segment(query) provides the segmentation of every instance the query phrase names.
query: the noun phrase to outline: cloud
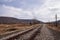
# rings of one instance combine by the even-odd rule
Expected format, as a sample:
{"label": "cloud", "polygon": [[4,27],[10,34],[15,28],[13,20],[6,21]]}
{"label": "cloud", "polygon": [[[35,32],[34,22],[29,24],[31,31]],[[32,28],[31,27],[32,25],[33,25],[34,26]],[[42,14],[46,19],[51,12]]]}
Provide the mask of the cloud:
{"label": "cloud", "polygon": [[[18,0],[14,1],[16,0],[13,1],[11,0],[11,3],[3,3],[0,7],[0,15],[3,16],[8,16],[20,18],[25,18],[23,19],[27,18],[25,19],[30,19],[34,18],[38,20],[45,21],[43,22],[51,21],[55,21],[55,16],[57,13],[58,17],[58,21],[60,18],[60,0]],[[7,1],[8,1],[9,0],[7,0]],[[3,6],[3,4],[4,4],[4,5]]]}
{"label": "cloud", "polygon": [[34,18],[33,17],[30,11],[27,11],[20,8],[11,7],[11,6],[2,5],[1,7],[0,5],[0,16],[7,16],[19,18],[30,19]]}
{"label": "cloud", "polygon": [[[38,19],[44,21],[44,22],[51,21],[55,21],[55,15],[58,14],[58,21],[60,18],[59,14],[60,16],[60,0],[46,0],[46,1],[40,8],[35,10],[35,14],[36,14]],[[38,18],[38,16],[39,16],[39,17]]]}
{"label": "cloud", "polygon": [[[15,7],[20,8],[27,10],[32,10],[32,9],[40,7],[43,3],[44,5],[45,0],[1,0],[1,2],[0,0],[1,4],[5,4],[6,5]],[[9,1],[10,1],[10,2],[9,3]]]}
{"label": "cloud", "polygon": [[0,0],[0,2],[12,2],[17,0]]}

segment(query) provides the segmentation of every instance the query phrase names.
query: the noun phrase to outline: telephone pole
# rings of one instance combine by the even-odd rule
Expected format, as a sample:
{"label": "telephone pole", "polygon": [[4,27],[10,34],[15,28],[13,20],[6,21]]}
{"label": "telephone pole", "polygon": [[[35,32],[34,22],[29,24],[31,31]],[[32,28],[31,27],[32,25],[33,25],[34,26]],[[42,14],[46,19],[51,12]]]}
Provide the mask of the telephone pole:
{"label": "telephone pole", "polygon": [[56,28],[57,26],[57,14],[55,15],[56,23]]}

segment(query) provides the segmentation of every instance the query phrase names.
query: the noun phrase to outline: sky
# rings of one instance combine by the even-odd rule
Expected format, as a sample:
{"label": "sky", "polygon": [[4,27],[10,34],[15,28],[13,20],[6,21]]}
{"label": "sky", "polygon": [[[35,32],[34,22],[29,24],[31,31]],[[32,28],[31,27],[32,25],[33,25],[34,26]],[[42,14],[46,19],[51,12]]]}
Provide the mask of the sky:
{"label": "sky", "polygon": [[47,21],[51,22],[49,21],[55,21],[55,17],[56,13],[59,21],[60,19],[60,0],[0,0],[0,16],[14,17],[16,18],[23,19],[35,19],[45,22],[49,22]]}

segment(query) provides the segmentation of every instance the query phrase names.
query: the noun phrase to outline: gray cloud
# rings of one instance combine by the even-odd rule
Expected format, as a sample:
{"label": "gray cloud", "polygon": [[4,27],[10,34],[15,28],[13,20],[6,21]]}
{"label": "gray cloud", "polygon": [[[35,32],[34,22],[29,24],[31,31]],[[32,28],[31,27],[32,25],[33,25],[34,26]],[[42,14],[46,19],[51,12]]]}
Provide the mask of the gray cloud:
{"label": "gray cloud", "polygon": [[[2,5],[0,5],[0,13],[1,15],[0,16],[11,16],[11,17],[24,18],[24,19],[32,19],[32,18],[38,19],[38,20],[44,21],[44,22],[47,22],[47,21],[55,21],[55,14],[58,14],[58,21],[60,19],[60,16],[59,15],[60,15],[60,1],[59,0],[45,0],[45,1],[41,1],[41,0],[17,0],[18,1],[12,2],[10,4],[9,3],[4,3]],[[39,3],[40,1],[43,3]],[[20,2],[21,1],[21,2]],[[4,5],[3,5],[4,4]]]}
{"label": "gray cloud", "polygon": [[32,12],[28,11],[18,8],[12,7],[4,5],[0,6],[1,11],[0,9],[0,16],[7,16],[19,18],[30,19],[32,19],[33,18],[31,13]]}

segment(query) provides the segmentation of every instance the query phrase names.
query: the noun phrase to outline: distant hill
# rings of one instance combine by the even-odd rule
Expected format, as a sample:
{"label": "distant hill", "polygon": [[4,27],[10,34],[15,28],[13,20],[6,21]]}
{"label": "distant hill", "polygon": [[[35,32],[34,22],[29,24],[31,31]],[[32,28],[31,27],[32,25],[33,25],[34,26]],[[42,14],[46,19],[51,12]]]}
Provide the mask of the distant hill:
{"label": "distant hill", "polygon": [[56,21],[50,22],[46,22],[49,23],[56,24],[57,21],[57,24],[60,24],[60,20]]}
{"label": "distant hill", "polygon": [[11,17],[0,17],[0,24],[21,24],[19,23],[24,24],[32,24],[43,23],[43,22],[37,20],[31,19],[19,19]]}
{"label": "distant hill", "polygon": [[60,24],[60,20],[58,20],[57,23]]}

